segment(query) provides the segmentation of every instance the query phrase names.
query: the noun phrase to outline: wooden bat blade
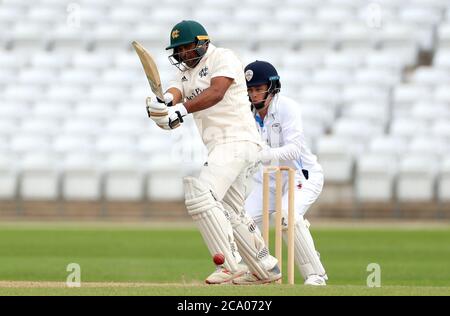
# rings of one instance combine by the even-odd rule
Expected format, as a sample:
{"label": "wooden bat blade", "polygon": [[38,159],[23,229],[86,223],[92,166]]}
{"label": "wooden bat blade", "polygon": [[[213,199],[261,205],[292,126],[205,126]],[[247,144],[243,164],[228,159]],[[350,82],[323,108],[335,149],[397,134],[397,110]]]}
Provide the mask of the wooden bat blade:
{"label": "wooden bat blade", "polygon": [[149,53],[142,45],[135,41],[132,44],[141,62],[152,91],[160,100],[164,100],[163,92],[159,72],[156,64],[153,58]]}

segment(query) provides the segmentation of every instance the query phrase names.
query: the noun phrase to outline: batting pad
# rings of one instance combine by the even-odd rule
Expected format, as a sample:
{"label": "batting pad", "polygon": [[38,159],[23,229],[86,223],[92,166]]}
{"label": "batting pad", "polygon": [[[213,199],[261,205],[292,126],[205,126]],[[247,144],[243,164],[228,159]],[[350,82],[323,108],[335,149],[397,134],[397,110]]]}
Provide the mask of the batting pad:
{"label": "batting pad", "polygon": [[212,256],[216,254],[223,254],[225,258],[224,267],[232,272],[238,271],[238,264],[241,260],[234,239],[232,227],[229,218],[229,213],[225,211],[221,203],[216,201],[210,190],[206,188],[200,180],[192,177],[184,177],[185,198],[185,202],[188,212],[196,223],[207,246]]}
{"label": "batting pad", "polygon": [[253,221],[245,216],[240,216],[232,215],[232,223],[234,234],[239,251],[250,271],[256,275],[261,279],[265,279],[269,278],[269,271],[278,263],[277,259],[270,255],[268,250],[258,228]]}
{"label": "batting pad", "polygon": [[229,189],[222,202],[224,207],[230,213],[230,219],[238,249],[240,254],[243,258],[249,269],[253,273],[260,279],[265,279],[269,278],[268,270],[270,270],[278,263],[277,258],[271,257],[259,230],[252,219],[244,212],[241,193],[237,191],[233,187]]}
{"label": "batting pad", "polygon": [[300,217],[295,226],[295,236],[294,241],[295,255],[295,259],[301,273],[304,279],[307,279],[310,275],[314,275],[325,276],[326,272],[322,264],[318,253],[315,248],[314,242],[309,229],[310,224],[307,220],[302,217]]}

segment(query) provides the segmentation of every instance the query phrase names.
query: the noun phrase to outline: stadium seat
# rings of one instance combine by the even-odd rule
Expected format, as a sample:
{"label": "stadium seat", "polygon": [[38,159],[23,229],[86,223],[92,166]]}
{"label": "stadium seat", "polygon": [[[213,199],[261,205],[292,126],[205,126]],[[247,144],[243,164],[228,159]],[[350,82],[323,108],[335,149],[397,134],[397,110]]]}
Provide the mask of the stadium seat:
{"label": "stadium seat", "polygon": [[280,34],[286,34],[290,33],[294,29],[293,25],[284,24],[276,25],[268,24],[264,24],[257,28],[255,36],[257,40],[259,48],[270,47],[271,49],[275,49],[278,47],[285,51],[295,48],[295,42],[289,37],[280,36]]}
{"label": "stadium seat", "polygon": [[292,8],[311,9],[316,9],[320,6],[321,2],[322,1],[308,0],[285,0],[285,5]]}
{"label": "stadium seat", "polygon": [[432,136],[433,137],[435,137],[445,139],[447,143],[450,143],[450,120],[446,119],[448,120],[442,119],[444,120],[437,120],[433,125],[431,130]]}
{"label": "stadium seat", "polygon": [[339,24],[343,21],[349,20],[354,17],[354,13],[351,9],[338,6],[326,5],[328,6],[319,7],[316,12],[316,23],[321,24]]}
{"label": "stadium seat", "polygon": [[274,13],[273,18],[277,23],[301,24],[306,24],[314,20],[314,16],[311,10],[303,8],[293,8],[289,6],[284,5],[277,8]]}
{"label": "stadium seat", "polygon": [[96,26],[89,34],[89,45],[94,47],[94,49],[98,52],[125,50],[129,47],[130,43],[125,34],[125,30],[117,24],[111,23],[104,23]]}
{"label": "stadium seat", "polygon": [[342,98],[340,92],[338,88],[332,86],[314,85],[306,85],[302,87],[302,88],[299,94],[299,102],[301,103],[305,102],[310,103],[320,103],[335,107],[341,102]]}
{"label": "stadium seat", "polygon": [[446,0],[409,0],[409,3],[414,6],[427,8],[434,9],[442,11],[446,9],[448,6],[448,1]]}
{"label": "stadium seat", "polygon": [[64,172],[62,176],[62,198],[67,201],[99,201],[101,198],[101,169],[96,164],[96,160],[89,155],[83,154],[75,154],[67,157],[63,162],[63,166]]}
{"label": "stadium seat", "polygon": [[450,19],[448,19],[446,23],[441,25],[438,30],[438,45],[440,49],[449,49],[450,47]]}
{"label": "stadium seat", "polygon": [[436,68],[441,68],[450,69],[450,46],[449,48],[437,50],[433,63]]}
{"label": "stadium seat", "polygon": [[39,87],[44,88],[48,85],[54,84],[58,82],[58,77],[59,77],[57,72],[53,70],[43,69],[34,69],[30,69],[22,70],[16,79],[19,84],[27,85],[31,85]]}
{"label": "stadium seat", "polygon": [[261,20],[261,16],[268,16],[271,12],[266,8],[261,7],[263,6],[250,6],[246,4],[244,5],[241,4],[238,9],[233,10],[232,15],[232,20],[235,24],[239,24],[245,26],[259,23]]}
{"label": "stadium seat", "polygon": [[314,72],[313,79],[313,83],[318,85],[343,86],[348,85],[352,83],[354,79],[352,73],[348,70],[326,69],[321,69]]}
{"label": "stadium seat", "polygon": [[405,141],[409,141],[413,137],[417,135],[425,135],[429,132],[427,124],[422,120],[414,120],[410,118],[398,118],[393,121],[391,125],[390,131],[391,135],[398,137],[402,137]]}
{"label": "stadium seat", "polygon": [[350,51],[351,52],[332,52],[325,55],[324,60],[324,66],[327,68],[333,69],[354,70],[359,68],[363,66],[364,60],[364,54],[359,53],[355,53]]}
{"label": "stadium seat", "polygon": [[299,52],[287,51],[283,56],[282,60],[284,68],[288,68],[294,70],[301,71],[305,69],[308,70],[314,70],[319,67],[323,66],[324,52],[302,52],[304,51]]}
{"label": "stadium seat", "polygon": [[356,195],[359,202],[383,202],[388,203],[392,201],[394,197],[394,181],[397,170],[397,160],[394,158],[385,157],[387,156],[375,154],[366,154],[358,158],[357,165],[356,188]]}
{"label": "stadium seat", "polygon": [[110,55],[102,53],[89,53],[79,53],[74,56],[71,62],[72,66],[76,69],[84,70],[83,69],[93,71],[99,71],[110,68],[112,64],[112,58]]}
{"label": "stadium seat", "polygon": [[9,122],[10,123],[14,123],[28,115],[30,110],[34,109],[33,108],[32,106],[25,106],[25,104],[16,102],[9,102],[1,100],[0,101],[0,117],[2,121],[2,124],[0,124],[1,127],[5,121]]}
{"label": "stadium seat", "polygon": [[359,21],[358,22],[348,23],[344,24],[338,31],[336,35],[339,41],[339,45],[341,50],[346,51],[358,51],[362,53],[370,51],[375,47],[376,43],[376,39],[374,33],[364,24]]}
{"label": "stadium seat", "polygon": [[450,158],[447,157],[442,163],[442,165],[440,171],[440,175],[438,181],[438,200],[443,203],[449,203],[450,201]]}
{"label": "stadium seat", "polygon": [[127,98],[126,88],[120,86],[109,84],[104,84],[102,85],[96,85],[90,90],[86,96],[88,100],[97,103],[108,103],[112,104],[116,103],[116,104]]}
{"label": "stadium seat", "polygon": [[440,85],[438,86],[437,86],[434,92],[434,101],[438,103],[444,103],[448,105],[450,105],[450,93],[448,87],[445,85]]}
{"label": "stadium seat", "polygon": [[[408,65],[412,64],[411,58],[405,58],[403,53],[400,55],[398,51],[386,49],[381,51],[377,50],[370,51],[366,56],[366,66],[369,68],[375,68],[391,70],[396,71],[401,71]],[[400,59],[399,56],[402,56]]]}
{"label": "stadium seat", "polygon": [[123,25],[126,27],[130,27],[135,25],[136,21],[140,21],[146,19],[147,15],[145,10],[123,4],[124,5],[117,5],[113,7],[109,13],[109,20]]}
{"label": "stadium seat", "polygon": [[44,89],[40,87],[33,85],[27,84],[19,85],[14,84],[7,87],[2,93],[2,99],[9,102],[22,102],[28,104],[38,99],[41,94],[43,93]]}
{"label": "stadium seat", "polygon": [[71,134],[63,134],[58,136],[54,139],[52,148],[54,153],[59,155],[59,157],[64,157],[65,155],[69,155],[73,153],[86,153],[93,152],[94,146],[93,142],[89,137],[85,136],[79,136]]}
{"label": "stadium seat", "polygon": [[102,154],[103,156],[107,156],[113,153],[128,153],[126,152],[134,153],[136,149],[136,144],[132,137],[112,135],[106,135],[98,138],[96,145],[96,149],[98,153]]}
{"label": "stadium seat", "polygon": [[407,155],[400,163],[397,187],[397,197],[400,202],[426,202],[433,201],[435,197],[435,190],[436,173],[439,166],[437,162],[429,159],[425,156],[413,156]]}
{"label": "stadium seat", "polygon": [[372,155],[377,155],[381,157],[384,157],[389,160],[397,160],[406,152],[409,143],[402,138],[389,135],[383,135],[373,138],[370,142],[368,152]]}
{"label": "stadium seat", "polygon": [[417,33],[416,29],[412,26],[408,24],[403,24],[398,22],[396,23],[391,23],[384,25],[378,36],[379,36],[380,45],[384,49],[417,49],[419,45],[417,38]]}
{"label": "stadium seat", "polygon": [[61,73],[61,84],[84,86],[90,86],[98,81],[98,72],[92,69],[82,69],[72,68]]}
{"label": "stadium seat", "polygon": [[18,134],[11,138],[10,144],[11,152],[12,154],[21,155],[34,152],[48,152],[50,148],[50,144],[47,138],[40,136],[26,134]]}
{"label": "stadium seat", "polygon": [[399,84],[394,88],[393,95],[393,103],[394,107],[397,107],[409,110],[411,109],[411,104],[422,101],[429,101],[432,97],[432,90],[429,86],[420,84]]}
{"label": "stadium seat", "polygon": [[[137,26],[137,28],[131,31],[130,37],[134,40],[140,42],[143,46],[147,48],[152,55],[156,58],[161,54],[162,54],[169,41],[169,35],[171,28],[166,26],[158,25],[144,24]],[[134,59],[133,62],[137,66],[139,63],[139,59],[137,62],[134,52],[133,54]],[[132,45],[129,42],[128,45]]]}
{"label": "stadium seat", "polygon": [[58,184],[59,176],[56,163],[51,155],[35,153],[30,153],[23,158],[20,162],[22,172],[20,184],[20,194],[22,199],[27,200],[56,200],[59,196],[59,188]]}
{"label": "stadium seat", "polygon": [[[231,16],[229,4],[225,8],[221,9],[208,7],[197,8],[197,9],[193,11],[193,19],[197,21],[202,21],[205,25],[214,24],[220,21],[227,21]],[[212,32],[208,26],[207,30],[211,36],[215,32],[210,33]],[[227,5],[228,2],[224,2],[220,5]]]}
{"label": "stadium seat", "polygon": [[183,178],[183,172],[178,164],[174,164],[164,156],[157,156],[149,161],[147,169],[148,175],[146,179],[146,198],[153,201],[166,201],[183,199],[184,195],[184,190],[182,178]]}
{"label": "stadium seat", "polygon": [[300,103],[300,107],[303,120],[305,124],[309,121],[319,122],[325,126],[330,127],[333,123],[335,119],[335,111],[331,108],[325,104],[317,103]]}
{"label": "stadium seat", "polygon": [[104,131],[108,135],[127,136],[132,137],[136,137],[143,134],[144,129],[144,125],[146,121],[144,116],[141,118],[134,119],[126,118],[120,118],[120,117],[109,120],[106,125]]}
{"label": "stadium seat", "polygon": [[[246,51],[254,48],[254,39],[252,39],[246,30],[241,24],[237,23],[231,25],[227,23],[219,26],[214,37],[214,41],[215,45],[221,47],[231,49],[239,55],[242,51]],[[240,36],[236,36],[237,33]]]}
{"label": "stadium seat", "polygon": [[72,117],[73,109],[70,107],[61,106],[61,104],[57,102],[39,101],[35,105],[32,111],[29,111],[34,119],[40,120],[49,119],[57,123],[65,119],[65,118]]}
{"label": "stadium seat", "polygon": [[47,38],[43,35],[46,34],[46,28],[43,24],[28,22],[30,23],[18,23],[10,30],[9,34],[10,44],[15,51],[42,51],[46,48],[47,44]]}
{"label": "stadium seat", "polygon": [[432,124],[435,120],[442,119],[446,119],[450,118],[450,107],[446,104],[435,103],[425,102],[421,102],[414,105],[411,110],[411,116],[413,119],[426,121],[427,123]]}
{"label": "stadium seat", "polygon": [[328,181],[334,183],[349,183],[352,179],[353,174],[354,160],[348,139],[335,136],[325,136],[318,139],[317,150],[317,154],[320,162],[324,170],[324,174],[327,180]]}
{"label": "stadium seat", "polygon": [[107,103],[103,102],[97,102],[88,101],[84,102],[79,102],[74,108],[73,114],[75,118],[81,120],[85,119],[90,120],[95,120],[98,122],[102,120],[105,120],[111,117],[111,115],[114,111],[114,107]]}
{"label": "stadium seat", "polygon": [[103,127],[100,120],[83,118],[74,118],[65,122],[61,129],[62,133],[66,134],[70,134],[82,136],[84,135],[93,137],[101,134]]}
{"label": "stadium seat", "polygon": [[377,103],[371,102],[356,102],[358,103],[347,104],[343,106],[342,111],[342,116],[350,119],[357,120],[366,121],[373,125],[380,126],[383,130],[390,118],[389,115],[389,108],[388,104]]}
{"label": "stadium seat", "polygon": [[101,82],[106,85],[117,86],[131,86],[135,84],[142,79],[142,74],[138,74],[132,71],[127,70],[123,69],[118,69],[114,68],[107,70],[103,71],[101,78]]}
{"label": "stadium seat", "polygon": [[138,201],[143,199],[143,173],[140,162],[132,155],[128,155],[123,153],[108,156],[105,162],[105,179],[104,196],[107,201]]}
{"label": "stadium seat", "polygon": [[[81,86],[76,86],[67,82],[66,84],[57,84],[49,87],[44,96],[47,101],[54,102],[60,102],[60,104],[71,104],[76,102],[80,102],[81,100],[85,98],[85,89]],[[78,78],[77,81],[80,80],[80,85],[82,82],[82,78]]]}
{"label": "stadium seat", "polygon": [[5,87],[15,80],[16,80],[16,74],[14,70],[6,69],[4,69],[0,74],[0,89],[3,90],[4,88]]}
{"label": "stadium seat", "polygon": [[351,148],[353,154],[361,154],[365,150],[367,146],[369,141],[374,137],[380,135],[384,132],[383,127],[378,125],[372,124],[370,120],[365,121],[360,118],[356,119],[351,118],[341,117],[335,123],[333,127],[333,134],[343,139],[346,139],[349,145],[347,147]]}
{"label": "stadium seat", "polygon": [[[88,43],[86,39],[86,32],[84,28],[70,27],[66,25],[61,25],[52,30],[49,34],[49,39],[51,46],[52,50],[61,54],[64,53],[71,53],[75,51],[83,50],[87,48]],[[83,23],[86,23],[85,18],[86,18],[84,10],[83,13]]]}
{"label": "stadium seat", "polygon": [[389,91],[385,88],[379,86],[375,86],[366,84],[355,84],[353,85],[344,87],[342,91],[342,101],[346,103],[365,102],[369,100],[372,102],[377,102],[382,104],[386,104],[389,100]]}
{"label": "stadium seat", "polygon": [[14,7],[1,5],[3,6],[0,9],[0,20],[4,23],[12,24],[17,21],[18,21],[23,18],[24,14],[23,10],[22,10],[18,7]]}
{"label": "stadium seat", "polygon": [[413,6],[413,5],[405,8],[399,12],[399,17],[402,22],[412,23],[417,24],[421,26],[434,26],[438,24],[442,19],[442,12],[438,9],[431,8],[427,6],[421,5],[423,6]]}
{"label": "stadium seat", "polygon": [[429,67],[420,67],[413,75],[411,79],[412,83],[424,84],[432,86],[434,85],[448,83],[446,84],[450,84],[450,73],[444,69],[441,69]]}
{"label": "stadium seat", "polygon": [[32,118],[28,118],[23,120],[20,126],[20,131],[25,134],[32,135],[48,137],[51,137],[58,134],[60,131],[60,126],[54,121],[49,118],[41,119]]}
{"label": "stadium seat", "polygon": [[132,119],[141,121],[143,123],[149,123],[148,118],[149,120],[148,115],[146,109],[144,108],[146,107],[141,104],[135,106],[129,102],[123,102],[118,105],[115,112],[115,116],[116,118],[125,119]]}
{"label": "stadium seat", "polygon": [[[17,122],[15,122],[10,118],[7,116],[0,116],[0,137],[9,138],[15,136],[20,129],[17,125]],[[2,110],[1,112],[2,107],[0,105],[0,114],[2,114]]]}
{"label": "stadium seat", "polygon": [[295,40],[299,43],[302,52],[311,51],[317,52],[333,50],[336,46],[336,43],[334,39],[334,35],[335,29],[332,25],[321,24],[319,25],[303,25],[298,32],[297,31],[293,40]]}
{"label": "stadium seat", "polygon": [[355,84],[364,84],[376,86],[387,87],[392,87],[400,82],[401,78],[400,74],[393,71],[376,69],[360,69],[355,72]]}
{"label": "stadium seat", "polygon": [[411,155],[420,155],[425,157],[429,157],[429,160],[438,161],[445,155],[447,143],[443,139],[439,138],[431,138],[428,136],[417,136],[410,141],[409,147],[406,154]]}
{"label": "stadium seat", "polygon": [[7,158],[7,156],[2,154],[0,157],[0,200],[12,200],[16,197],[17,191],[17,182],[18,178],[16,169],[14,163],[12,159]]}

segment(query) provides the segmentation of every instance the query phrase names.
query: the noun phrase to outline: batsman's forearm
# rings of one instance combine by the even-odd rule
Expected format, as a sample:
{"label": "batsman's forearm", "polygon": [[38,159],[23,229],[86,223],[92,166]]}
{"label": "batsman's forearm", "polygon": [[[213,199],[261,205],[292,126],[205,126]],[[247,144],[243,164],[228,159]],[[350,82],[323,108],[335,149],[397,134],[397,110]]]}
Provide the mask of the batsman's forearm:
{"label": "batsman's forearm", "polygon": [[177,104],[181,102],[182,102],[182,93],[176,88],[169,88],[167,91],[167,93],[171,93],[173,96],[173,105]]}
{"label": "batsman's forearm", "polygon": [[210,87],[202,92],[202,93],[195,98],[184,103],[185,106],[188,112],[188,113],[192,113],[207,109],[215,105],[223,99],[223,94],[222,94],[218,91]]}

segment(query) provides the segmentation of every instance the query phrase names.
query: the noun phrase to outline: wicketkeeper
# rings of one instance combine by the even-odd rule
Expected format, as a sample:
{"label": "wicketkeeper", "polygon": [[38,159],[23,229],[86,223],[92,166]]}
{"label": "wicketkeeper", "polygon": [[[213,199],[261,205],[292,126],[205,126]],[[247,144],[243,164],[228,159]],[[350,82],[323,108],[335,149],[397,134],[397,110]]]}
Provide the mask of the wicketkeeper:
{"label": "wicketkeeper", "polygon": [[147,106],[150,117],[159,126],[164,129],[177,128],[188,114],[192,114],[204,143],[208,150],[208,159],[198,178],[188,177],[184,179],[186,208],[197,224],[203,238],[212,256],[216,254],[224,254],[225,264],[207,277],[206,284],[218,284],[232,281],[249,272],[257,276],[259,283],[268,283],[279,279],[281,275],[276,258],[270,256],[260,232],[252,219],[245,214],[244,207],[245,199],[250,190],[248,184],[259,164],[258,158],[261,147],[260,137],[255,126],[248,98],[243,66],[232,50],[218,48],[211,44],[207,33],[203,26],[194,21],[183,21],[174,26],[170,35],[170,45],[166,49],[173,49],[173,53],[170,57],[171,62],[179,71],[164,96],[164,100],[157,102],[147,99]]}
{"label": "wicketkeeper", "polygon": [[[309,230],[309,222],[304,218],[305,214],[321,193],[324,181],[322,168],[318,162],[316,156],[312,154],[306,143],[301,114],[300,105],[292,99],[279,94],[281,87],[280,78],[275,68],[269,62],[257,61],[245,67],[245,75],[248,89],[248,93],[252,103],[253,113],[257,123],[257,127],[266,145],[261,154],[262,164],[269,165],[287,166],[296,170],[295,209],[295,260],[307,285],[326,285],[327,276]],[[263,196],[262,172],[256,174],[256,185],[246,201],[245,208],[259,226],[262,222]],[[287,227],[287,218],[288,192],[287,177],[284,177],[283,188],[283,222]],[[275,175],[270,176],[270,212],[275,210]],[[251,276],[246,282],[252,283]]]}

